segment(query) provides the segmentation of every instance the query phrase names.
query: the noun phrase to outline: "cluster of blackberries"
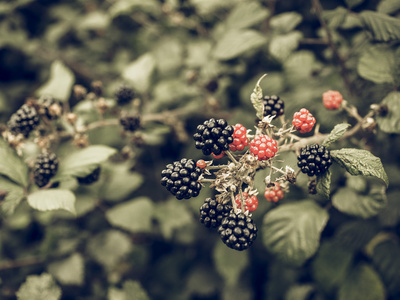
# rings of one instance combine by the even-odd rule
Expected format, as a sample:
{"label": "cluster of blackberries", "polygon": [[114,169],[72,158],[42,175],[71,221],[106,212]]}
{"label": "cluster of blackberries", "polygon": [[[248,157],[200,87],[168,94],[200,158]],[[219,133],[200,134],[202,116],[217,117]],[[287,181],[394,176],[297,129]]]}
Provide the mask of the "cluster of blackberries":
{"label": "cluster of blackberries", "polygon": [[120,118],[120,123],[124,130],[127,131],[131,131],[131,132],[135,131],[141,127],[141,119],[139,114],[135,115],[132,115],[124,116]]}
{"label": "cluster of blackberries", "polygon": [[233,143],[233,138],[234,128],[230,125],[228,125],[227,121],[223,119],[217,119],[212,118],[207,120],[202,124],[197,126],[196,132],[193,136],[195,141],[195,145],[197,149],[201,149],[204,155],[209,155],[212,153],[216,155],[220,155],[224,151],[229,150],[229,144]]}
{"label": "cluster of blackberries", "polygon": [[224,205],[211,198],[206,198],[203,204],[200,208],[200,222],[206,226],[204,227],[211,228],[216,228],[220,226],[223,218],[227,216],[230,212],[233,206],[229,205]]}
{"label": "cluster of blackberries", "polygon": [[97,181],[99,181],[98,180],[100,176],[101,168],[99,165],[98,167],[94,169],[91,173],[84,177],[77,177],[78,183],[82,184],[87,185],[91,184]]}
{"label": "cluster of blackberries", "polygon": [[125,84],[122,84],[116,89],[114,95],[118,104],[120,105],[124,105],[129,103],[130,101],[134,99],[135,95],[135,91],[129,86]]}
{"label": "cluster of blackberries", "polygon": [[7,124],[7,126],[11,133],[16,135],[22,133],[26,139],[29,136],[30,132],[36,128],[39,124],[40,120],[38,113],[35,107],[31,105],[24,104],[13,114]]}
{"label": "cluster of blackberries", "polygon": [[324,173],[328,169],[332,163],[330,152],[323,146],[316,144],[312,144],[304,147],[300,149],[300,155],[297,157],[298,161],[298,167],[300,167],[301,171],[309,176],[319,175]]}
{"label": "cluster of blackberries", "polygon": [[47,185],[50,180],[57,173],[59,161],[55,153],[43,153],[36,157],[33,170],[34,174],[34,180],[37,186],[40,187]]}
{"label": "cluster of blackberries", "polygon": [[274,95],[272,96],[264,96],[263,101],[264,108],[263,113],[264,116],[275,116],[277,117],[284,114],[284,101],[278,96]]}
{"label": "cluster of blackberries", "polygon": [[39,99],[38,103],[40,108],[39,107],[39,112],[40,114],[45,116],[50,120],[54,120],[58,118],[62,113],[62,107],[61,103],[50,96],[44,96]]}
{"label": "cluster of blackberries", "polygon": [[202,173],[202,169],[196,165],[196,162],[192,159],[188,159],[184,158],[179,161],[167,165],[165,169],[161,173],[162,177],[161,181],[161,185],[165,186],[167,190],[173,194],[178,200],[185,199],[189,199],[193,197],[197,197],[202,187],[198,179]]}

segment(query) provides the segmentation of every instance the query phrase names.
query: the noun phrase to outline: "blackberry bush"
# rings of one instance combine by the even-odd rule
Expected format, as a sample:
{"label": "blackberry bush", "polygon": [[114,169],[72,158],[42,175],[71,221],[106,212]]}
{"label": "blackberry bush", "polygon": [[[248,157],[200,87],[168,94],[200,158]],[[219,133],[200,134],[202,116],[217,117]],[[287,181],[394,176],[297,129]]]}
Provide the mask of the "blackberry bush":
{"label": "blackberry bush", "polygon": [[35,158],[33,173],[34,173],[34,179],[35,183],[38,187],[42,187],[48,184],[51,178],[56,174],[58,169],[59,161],[55,153],[43,153]]}
{"label": "blackberry bush", "polygon": [[232,206],[228,204],[223,204],[219,203],[214,199],[210,198],[206,198],[204,202],[200,208],[200,221],[205,227],[210,228],[216,228],[220,226],[223,218],[227,216],[231,212]]}
{"label": "blackberry bush", "polygon": [[297,157],[298,161],[298,166],[300,167],[301,171],[309,176],[319,175],[324,173],[331,165],[332,161],[330,153],[325,147],[317,144],[312,144],[300,149],[300,155]]}
{"label": "blackberry bush", "polygon": [[272,96],[264,96],[263,101],[263,105],[264,109],[263,112],[263,116],[276,116],[276,117],[280,116],[284,114],[284,101],[278,96],[274,95]]}
{"label": "blackberry bush", "polygon": [[11,133],[15,134],[23,134],[24,137],[27,138],[31,132],[33,130],[39,125],[40,119],[36,109],[33,105],[24,104],[11,116],[7,124],[7,126]]}

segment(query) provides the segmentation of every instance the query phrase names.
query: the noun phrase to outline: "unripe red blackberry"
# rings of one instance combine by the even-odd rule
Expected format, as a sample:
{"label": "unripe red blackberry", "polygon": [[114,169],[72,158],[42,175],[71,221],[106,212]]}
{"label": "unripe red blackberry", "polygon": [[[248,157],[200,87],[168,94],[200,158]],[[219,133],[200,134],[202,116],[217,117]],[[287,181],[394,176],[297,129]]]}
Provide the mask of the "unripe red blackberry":
{"label": "unripe red blackberry", "polygon": [[258,160],[267,160],[275,156],[276,153],[278,149],[277,148],[277,141],[270,137],[266,135],[258,135],[250,142],[250,146],[249,147],[250,151],[253,155],[257,157]]}
{"label": "unripe red blackberry", "polygon": [[326,91],[328,92],[324,92],[322,97],[323,99],[323,104],[327,109],[334,110],[339,108],[340,107],[343,100],[343,97],[340,92],[331,90]]}
{"label": "unripe red blackberry", "polygon": [[274,182],[265,188],[265,192],[264,195],[266,199],[270,202],[277,202],[282,199],[283,199],[284,195],[283,191],[282,191],[279,183],[278,182]]}
{"label": "unripe red blackberry", "polygon": [[217,119],[212,118],[207,120],[202,124],[197,126],[196,132],[193,136],[194,140],[196,141],[195,145],[197,149],[201,149],[204,155],[209,155],[213,153],[218,156],[224,151],[229,150],[229,144],[233,143],[233,138],[234,128],[230,125],[228,125],[227,121],[223,119]]}
{"label": "unripe red blackberry", "polygon": [[7,126],[11,133],[16,134],[14,135],[21,133],[27,138],[32,130],[34,130],[39,124],[40,120],[37,112],[34,107],[27,104],[24,104],[11,116],[9,122],[8,120]]}
{"label": "unripe red blackberry", "polygon": [[247,130],[244,126],[240,124],[236,124],[234,127],[234,132],[232,136],[233,138],[233,142],[229,145],[231,151],[242,151],[246,145],[247,146],[249,144],[249,140],[247,137]]}
{"label": "unripe red blackberry", "polygon": [[220,226],[223,218],[229,215],[232,208],[232,206],[228,204],[224,205],[211,198],[206,198],[203,204],[200,208],[200,222],[206,226],[204,227],[211,228],[216,228]]}
{"label": "unripe red blackberry", "polygon": [[274,95],[272,96],[264,96],[263,101],[264,108],[263,113],[264,116],[275,116],[277,117],[284,114],[284,101],[278,96]]}
{"label": "unripe red blackberry", "polygon": [[41,187],[45,186],[56,173],[58,169],[59,160],[58,159],[55,153],[42,153],[36,157],[34,164],[34,170],[33,168],[34,176],[34,180],[37,186]]}
{"label": "unripe red blackberry", "polygon": [[135,115],[129,116],[131,115],[121,117],[120,119],[120,123],[125,131],[131,131],[131,132],[135,131],[141,127],[141,119],[139,114]]}
{"label": "unripe red blackberry", "polygon": [[78,183],[81,184],[87,185],[91,184],[95,182],[99,179],[101,171],[101,167],[99,165],[97,168],[93,170],[90,174],[84,177],[77,177]]}
{"label": "unripe red blackberry", "polygon": [[62,106],[61,102],[57,101],[53,97],[49,96],[44,96],[39,99],[38,103],[39,107],[39,112],[40,114],[45,116],[47,119],[52,120],[58,119],[62,114]]}
{"label": "unripe red blackberry", "polygon": [[223,242],[229,247],[236,250],[241,251],[249,248],[257,236],[257,227],[252,218],[248,216],[241,212],[237,214],[232,210],[228,216],[223,219],[219,228],[218,227],[218,232]]}
{"label": "unripe red blackberry", "polygon": [[196,166],[196,162],[192,159],[183,158],[179,161],[175,161],[173,164],[168,164],[165,169],[161,172],[162,179],[161,180],[161,185],[165,186],[168,191],[175,196],[178,200],[185,199],[189,199],[192,197],[197,197],[202,187],[198,179],[202,173],[202,169],[200,167]]}
{"label": "unripe red blackberry", "polygon": [[307,133],[311,131],[314,126],[316,121],[312,114],[307,110],[307,109],[303,108],[298,112],[294,113],[292,123],[296,130],[300,132],[301,133]]}
{"label": "unripe red blackberry", "polygon": [[127,104],[135,97],[135,93],[133,89],[133,88],[123,84],[117,88],[114,94],[115,97],[119,105],[123,105]]}
{"label": "unripe red blackberry", "polygon": [[[256,195],[251,195],[250,197],[247,192],[243,192],[242,195],[244,199],[245,205],[245,210],[250,212],[254,212],[257,208],[259,203]],[[241,199],[240,194],[238,194],[235,196],[235,200],[238,209],[241,209]]]}
{"label": "unripe red blackberry", "polygon": [[301,169],[301,171],[309,176],[319,175],[324,173],[328,169],[332,163],[330,152],[324,146],[316,144],[312,144],[304,147],[300,149],[300,155],[297,157],[298,161],[298,165]]}

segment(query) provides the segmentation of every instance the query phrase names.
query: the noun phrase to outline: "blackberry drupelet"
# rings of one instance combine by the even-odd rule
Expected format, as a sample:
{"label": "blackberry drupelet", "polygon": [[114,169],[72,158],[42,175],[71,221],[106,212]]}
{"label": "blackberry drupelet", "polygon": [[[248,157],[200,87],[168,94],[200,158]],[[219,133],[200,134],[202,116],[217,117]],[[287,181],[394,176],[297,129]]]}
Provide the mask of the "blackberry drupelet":
{"label": "blackberry drupelet", "polygon": [[216,155],[220,155],[224,151],[229,150],[229,144],[233,143],[233,138],[234,128],[230,125],[228,125],[227,121],[223,119],[217,119],[212,118],[207,120],[202,124],[197,126],[196,132],[193,136],[194,140],[196,141],[195,145],[197,149],[201,149],[204,155],[209,155],[212,153]]}
{"label": "blackberry drupelet", "polygon": [[322,174],[329,168],[332,163],[330,152],[323,146],[316,144],[312,144],[304,147],[300,149],[300,155],[297,157],[298,161],[298,165],[301,169],[301,171],[309,176],[318,175]]}
{"label": "blackberry drupelet", "polygon": [[274,95],[272,96],[264,96],[263,102],[264,108],[263,115],[266,116],[272,115],[277,117],[284,114],[284,101],[278,96]]}
{"label": "blackberry drupelet", "polygon": [[211,198],[206,198],[203,204],[200,208],[200,221],[205,227],[210,228],[216,228],[220,226],[221,222],[224,217],[228,216],[232,208],[232,206],[228,204],[224,205]]}
{"label": "blackberry drupelet", "polygon": [[62,107],[61,103],[50,96],[44,96],[39,99],[38,103],[40,108],[39,109],[39,113],[42,115],[46,116],[49,120],[53,120],[57,119],[61,116],[62,112]]}
{"label": "blackberry drupelet", "polygon": [[175,161],[173,164],[168,164],[165,169],[161,172],[162,177],[161,181],[161,185],[165,186],[168,191],[175,196],[178,200],[185,199],[189,199],[192,197],[197,197],[202,187],[198,179],[202,173],[202,169],[200,167],[196,166],[196,162],[192,159],[183,158],[179,161]]}
{"label": "blackberry drupelet", "polygon": [[124,105],[128,103],[135,97],[135,94],[134,89],[126,85],[121,85],[116,89],[115,94],[114,94],[118,104],[120,105]]}
{"label": "blackberry drupelet", "polygon": [[34,180],[37,186],[41,187],[45,186],[56,173],[58,169],[59,160],[58,159],[55,153],[43,153],[39,155],[36,158],[34,165]]}
{"label": "blackberry drupelet", "polygon": [[97,181],[99,181],[98,180],[100,176],[101,168],[100,166],[95,169],[88,175],[84,177],[77,177],[78,182],[79,184],[83,184],[88,185],[93,183]]}
{"label": "blackberry drupelet", "polygon": [[16,134],[14,135],[21,133],[27,138],[32,130],[34,130],[38,125],[40,121],[37,111],[34,107],[27,104],[24,104],[11,116],[9,122],[8,120],[7,126],[11,133]]}
{"label": "blackberry drupelet", "polygon": [[139,114],[135,115],[129,116],[131,115],[121,117],[120,119],[120,123],[125,131],[129,131],[133,132],[140,128],[141,126],[141,119]]}
{"label": "blackberry drupelet", "polygon": [[218,232],[223,242],[229,247],[236,250],[241,251],[249,248],[257,236],[257,228],[252,218],[248,216],[241,212],[237,214],[232,210],[228,216],[223,219],[219,228],[218,227]]}

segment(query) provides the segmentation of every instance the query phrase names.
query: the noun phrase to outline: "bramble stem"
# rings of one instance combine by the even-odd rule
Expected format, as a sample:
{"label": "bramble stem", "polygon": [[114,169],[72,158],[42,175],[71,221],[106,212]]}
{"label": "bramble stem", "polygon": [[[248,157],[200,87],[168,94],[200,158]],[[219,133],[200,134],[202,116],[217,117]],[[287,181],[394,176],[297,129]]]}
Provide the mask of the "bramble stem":
{"label": "bramble stem", "polygon": [[238,162],[233,155],[230,150],[229,150],[225,151],[225,152],[230,159],[236,164],[238,163]]}

